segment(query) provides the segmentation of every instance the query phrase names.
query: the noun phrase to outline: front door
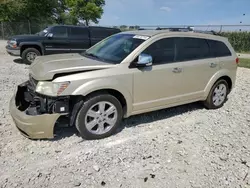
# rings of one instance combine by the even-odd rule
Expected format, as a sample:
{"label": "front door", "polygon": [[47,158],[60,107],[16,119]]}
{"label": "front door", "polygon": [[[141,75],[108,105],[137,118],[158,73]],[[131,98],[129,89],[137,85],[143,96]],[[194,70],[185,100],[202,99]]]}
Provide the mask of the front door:
{"label": "front door", "polygon": [[51,29],[50,33],[53,34],[52,37],[47,36],[43,42],[44,46],[44,49],[45,55],[53,54],[68,53],[70,52],[70,50],[68,36],[68,28],[64,26],[56,26]]}
{"label": "front door", "polygon": [[134,112],[143,110],[148,109],[152,109],[167,105],[167,104],[176,103],[178,100],[181,93],[181,88],[183,84],[183,76],[181,71],[175,68],[179,65],[175,63],[175,50],[176,45],[175,44],[176,38],[165,38],[157,41],[150,45],[143,53],[150,54],[153,58],[153,63],[152,67],[139,68],[135,68],[134,77],[134,85],[133,89],[134,91],[134,99],[133,110]]}

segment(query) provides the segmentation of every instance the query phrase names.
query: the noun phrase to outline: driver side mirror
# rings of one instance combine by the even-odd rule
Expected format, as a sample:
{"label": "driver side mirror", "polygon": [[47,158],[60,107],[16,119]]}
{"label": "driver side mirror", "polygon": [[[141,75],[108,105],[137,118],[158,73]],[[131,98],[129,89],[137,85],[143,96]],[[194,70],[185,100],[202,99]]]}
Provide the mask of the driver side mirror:
{"label": "driver side mirror", "polygon": [[140,54],[138,58],[138,62],[136,64],[137,67],[145,67],[152,66],[152,63],[153,59],[151,55],[146,54],[142,53],[143,54]]}
{"label": "driver side mirror", "polygon": [[47,36],[50,40],[53,36],[53,33],[48,33]]}

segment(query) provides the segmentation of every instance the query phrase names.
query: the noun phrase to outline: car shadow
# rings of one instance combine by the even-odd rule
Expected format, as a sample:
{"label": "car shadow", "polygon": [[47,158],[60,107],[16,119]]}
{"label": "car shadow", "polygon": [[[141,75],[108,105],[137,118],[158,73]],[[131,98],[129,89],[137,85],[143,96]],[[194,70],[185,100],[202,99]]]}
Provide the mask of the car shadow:
{"label": "car shadow", "polygon": [[[195,111],[201,109],[205,108],[204,107],[200,102],[195,102],[197,103],[192,103],[176,107],[173,107],[161,110],[146,113],[133,116],[123,120],[122,125],[119,129],[118,128],[115,134],[121,133],[120,132],[125,128],[129,128],[144,124],[152,123],[152,122],[166,119],[183,114],[189,112]],[[57,128],[56,131],[56,137],[50,140],[53,141],[57,141],[75,135],[81,137],[78,132],[76,128],[76,127],[67,127],[63,128]]]}
{"label": "car shadow", "polygon": [[123,123],[123,128],[127,128],[134,127],[138,125],[151,123],[157,121],[163,120],[189,112],[195,111],[201,109],[205,108],[204,107],[200,102],[195,102],[197,103],[192,103],[175,107],[168,108],[156,111],[145,113],[133,116],[124,120]]}
{"label": "car shadow", "polygon": [[13,62],[18,64],[22,64],[29,65],[29,64],[24,62],[21,58],[16,58],[18,59],[14,59]]}
{"label": "car shadow", "polygon": [[23,60],[20,58],[16,58],[18,59],[15,59],[12,61],[18,64],[24,64]]}

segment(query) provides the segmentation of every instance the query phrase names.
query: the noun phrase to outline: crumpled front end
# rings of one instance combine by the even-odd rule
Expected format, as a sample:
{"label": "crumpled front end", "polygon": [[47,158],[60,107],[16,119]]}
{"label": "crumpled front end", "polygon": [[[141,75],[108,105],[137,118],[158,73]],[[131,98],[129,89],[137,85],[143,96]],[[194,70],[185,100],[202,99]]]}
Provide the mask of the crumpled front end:
{"label": "crumpled front end", "polygon": [[26,137],[34,139],[47,139],[54,138],[54,127],[58,120],[60,116],[67,115],[69,111],[69,97],[56,97],[54,98],[40,95],[35,92],[35,83],[30,80],[18,86],[17,92],[12,98],[9,105],[10,113],[19,131]]}

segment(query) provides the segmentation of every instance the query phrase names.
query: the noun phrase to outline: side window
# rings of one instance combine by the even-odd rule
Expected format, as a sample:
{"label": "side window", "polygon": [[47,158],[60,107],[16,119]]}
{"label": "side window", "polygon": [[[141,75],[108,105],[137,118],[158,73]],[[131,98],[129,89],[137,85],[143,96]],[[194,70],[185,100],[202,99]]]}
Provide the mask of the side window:
{"label": "side window", "polygon": [[66,38],[68,36],[67,31],[67,27],[55,27],[52,29],[53,37],[56,38]]}
{"label": "side window", "polygon": [[86,28],[77,27],[73,27],[71,28],[70,37],[72,38],[76,38],[81,39],[90,37],[89,36],[88,29]]}
{"label": "side window", "polygon": [[204,39],[195,38],[187,37],[181,37],[183,38],[179,38],[177,44],[177,52],[176,61],[185,61],[201,59],[209,58],[209,47],[207,41]]}
{"label": "side window", "polygon": [[118,33],[118,31],[114,29],[104,28],[92,27],[91,29],[90,27],[91,35],[93,38],[105,38],[113,34]]}
{"label": "side window", "polygon": [[169,63],[174,62],[175,56],[175,38],[167,38],[156,41],[147,48],[142,52],[151,55],[153,58],[153,64],[158,64]]}
{"label": "side window", "polygon": [[211,40],[207,40],[210,47],[211,55],[213,57],[221,57],[230,56],[232,55],[229,49],[228,48],[223,42],[219,41]]}

